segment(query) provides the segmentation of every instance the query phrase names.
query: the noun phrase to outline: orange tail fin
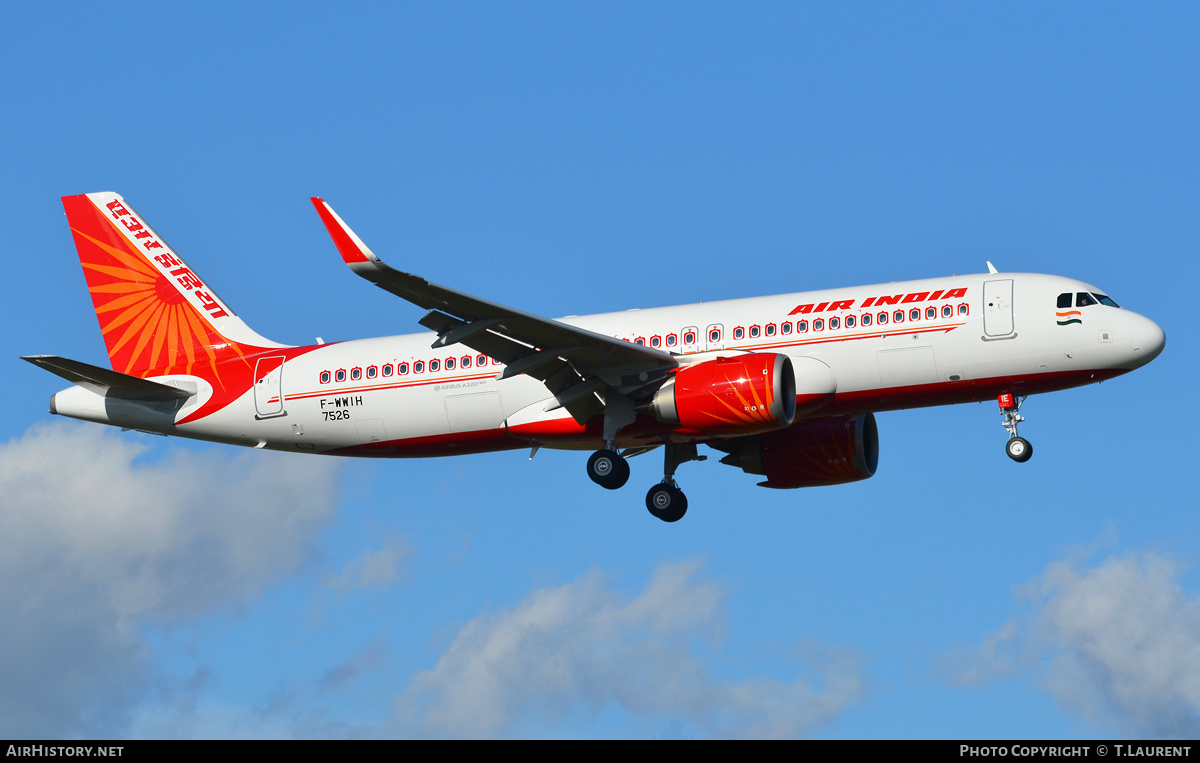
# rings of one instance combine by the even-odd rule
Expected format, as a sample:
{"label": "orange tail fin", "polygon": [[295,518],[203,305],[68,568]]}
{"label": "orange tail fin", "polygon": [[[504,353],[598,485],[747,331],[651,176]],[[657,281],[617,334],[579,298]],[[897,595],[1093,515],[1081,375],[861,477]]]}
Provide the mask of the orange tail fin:
{"label": "orange tail fin", "polygon": [[185,374],[203,377],[218,388],[224,388],[219,367],[227,361],[240,360],[249,367],[251,356],[266,349],[285,347],[257,335],[193,272],[159,235],[114,192],[69,196],[62,199],[114,371],[144,378],[169,374]]}

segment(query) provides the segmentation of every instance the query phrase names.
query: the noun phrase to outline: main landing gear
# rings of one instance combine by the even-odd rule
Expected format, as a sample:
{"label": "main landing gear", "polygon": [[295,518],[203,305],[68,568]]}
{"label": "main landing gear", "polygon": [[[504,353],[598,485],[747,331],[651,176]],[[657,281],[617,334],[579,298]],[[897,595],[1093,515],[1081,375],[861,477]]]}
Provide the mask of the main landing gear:
{"label": "main landing gear", "polygon": [[684,516],[688,507],[686,496],[678,487],[674,479],[674,474],[678,465],[691,461],[705,461],[708,456],[698,456],[695,443],[678,444],[669,443],[664,446],[664,479],[650,489],[646,497],[646,507],[652,515],[665,522],[676,522]]}
{"label": "main landing gear", "polygon": [[1002,425],[1009,434],[1009,439],[1006,444],[1006,452],[1011,459],[1019,463],[1024,463],[1031,458],[1033,450],[1031,443],[1018,435],[1017,427],[1018,423],[1025,420],[1018,412],[1026,397],[1021,397],[1018,402],[1011,393],[1001,393],[998,398],[999,409],[1004,419]]}
{"label": "main landing gear", "polygon": [[[686,497],[674,480],[675,469],[682,463],[706,460],[707,456],[697,456],[696,444],[681,444],[667,443],[664,447],[664,476],[662,481],[650,489],[646,497],[646,506],[652,515],[665,522],[676,522],[685,515],[688,505]],[[627,483],[630,471],[626,459],[617,451],[612,443],[606,443],[606,447],[593,453],[587,464],[587,472],[590,480],[607,489],[618,489]]]}
{"label": "main landing gear", "polygon": [[626,460],[613,447],[606,447],[592,454],[587,463],[587,472],[590,479],[600,486],[610,490],[618,489],[627,483],[630,473],[630,469]]}

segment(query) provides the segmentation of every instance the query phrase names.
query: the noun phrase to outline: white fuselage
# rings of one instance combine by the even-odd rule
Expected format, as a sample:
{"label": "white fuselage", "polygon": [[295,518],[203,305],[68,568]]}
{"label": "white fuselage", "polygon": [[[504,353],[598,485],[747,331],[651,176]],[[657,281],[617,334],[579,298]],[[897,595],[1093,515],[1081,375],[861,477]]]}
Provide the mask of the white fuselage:
{"label": "white fuselage", "polygon": [[[934,279],[564,318],[561,322],[679,354],[681,364],[736,352],[785,353],[795,362],[798,396],[829,392],[796,418],[954,403],[993,398],[1002,391],[1028,395],[1108,379],[1149,362],[1163,349],[1163,332],[1150,319],[1104,303],[1063,310],[1056,301],[1060,294],[1098,293],[1098,289],[1072,279],[1038,274],[1000,273]],[[552,395],[540,381],[524,375],[497,381],[502,366],[461,345],[430,350],[436,334],[421,333],[280,350],[281,364],[268,352],[250,360],[272,370],[228,404],[200,415],[213,389],[200,377],[176,375],[155,379],[198,391],[182,404],[147,404],[103,397],[76,386],[51,399],[54,413],[155,432],[289,451],[389,457],[446,455],[530,446],[594,448],[602,444],[599,428],[578,426],[563,407],[546,413]],[[639,420],[617,438],[622,447],[688,438],[656,422]]]}

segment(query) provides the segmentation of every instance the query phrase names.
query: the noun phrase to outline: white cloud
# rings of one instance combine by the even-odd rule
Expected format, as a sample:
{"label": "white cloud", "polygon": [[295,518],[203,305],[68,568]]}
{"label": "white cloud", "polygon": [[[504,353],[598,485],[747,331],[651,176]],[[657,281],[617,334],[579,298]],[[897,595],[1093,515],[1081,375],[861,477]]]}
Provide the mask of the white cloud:
{"label": "white cloud", "polygon": [[827,649],[811,662],[823,685],[815,687],[801,678],[786,682],[766,677],[729,683],[710,676],[708,660],[700,655],[696,641],[714,644],[721,628],[725,590],[718,583],[698,579],[698,562],[661,566],[643,592],[630,600],[614,590],[598,572],[559,587],[538,589],[508,610],[476,616],[459,631],[432,670],[418,674],[398,701],[397,726],[402,733],[433,736],[490,737],[528,733],[529,724],[582,712],[596,714],[614,705],[640,721],[683,721],[715,736],[791,737],[834,722],[846,707],[862,698],[864,692],[860,661],[850,654]]}
{"label": "white cloud", "polygon": [[1054,562],[1024,590],[1034,609],[1030,617],[1005,624],[952,673],[952,681],[979,683],[996,676],[1031,674],[1069,711],[1103,724],[1112,724],[1136,736],[1194,736],[1200,733],[1200,600],[1187,596],[1177,581],[1181,567],[1156,553],[1111,558],[1093,568],[1081,570],[1075,561]]}
{"label": "white cloud", "polygon": [[0,735],[31,737],[116,734],[128,720],[129,709],[153,675],[153,659],[138,628],[173,623],[216,608],[244,605],[307,558],[315,532],[332,517],[336,494],[333,460],[219,449],[198,453],[177,449],[153,465],[136,462],[149,447],[99,426],[56,425],[32,427],[25,435],[0,447],[0,672]]}
{"label": "white cloud", "polygon": [[338,576],[327,581],[329,587],[341,593],[345,593],[356,589],[387,587],[405,580],[408,576],[405,564],[414,554],[414,548],[402,538],[394,536],[388,538],[379,550],[366,550],[357,558],[346,565]]}

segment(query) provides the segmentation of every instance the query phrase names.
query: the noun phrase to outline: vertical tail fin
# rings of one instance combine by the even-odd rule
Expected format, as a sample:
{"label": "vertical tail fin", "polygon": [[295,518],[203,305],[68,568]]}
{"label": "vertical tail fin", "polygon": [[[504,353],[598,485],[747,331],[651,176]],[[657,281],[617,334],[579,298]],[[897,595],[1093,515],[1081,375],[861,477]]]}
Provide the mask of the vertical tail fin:
{"label": "vertical tail fin", "polygon": [[145,221],[130,208],[119,194],[107,192],[66,197],[62,199],[114,371],[143,378],[174,373],[201,376],[220,389],[225,387],[218,367],[226,361],[239,359],[249,367],[249,356],[266,349],[283,347],[256,334],[208,287]]}

